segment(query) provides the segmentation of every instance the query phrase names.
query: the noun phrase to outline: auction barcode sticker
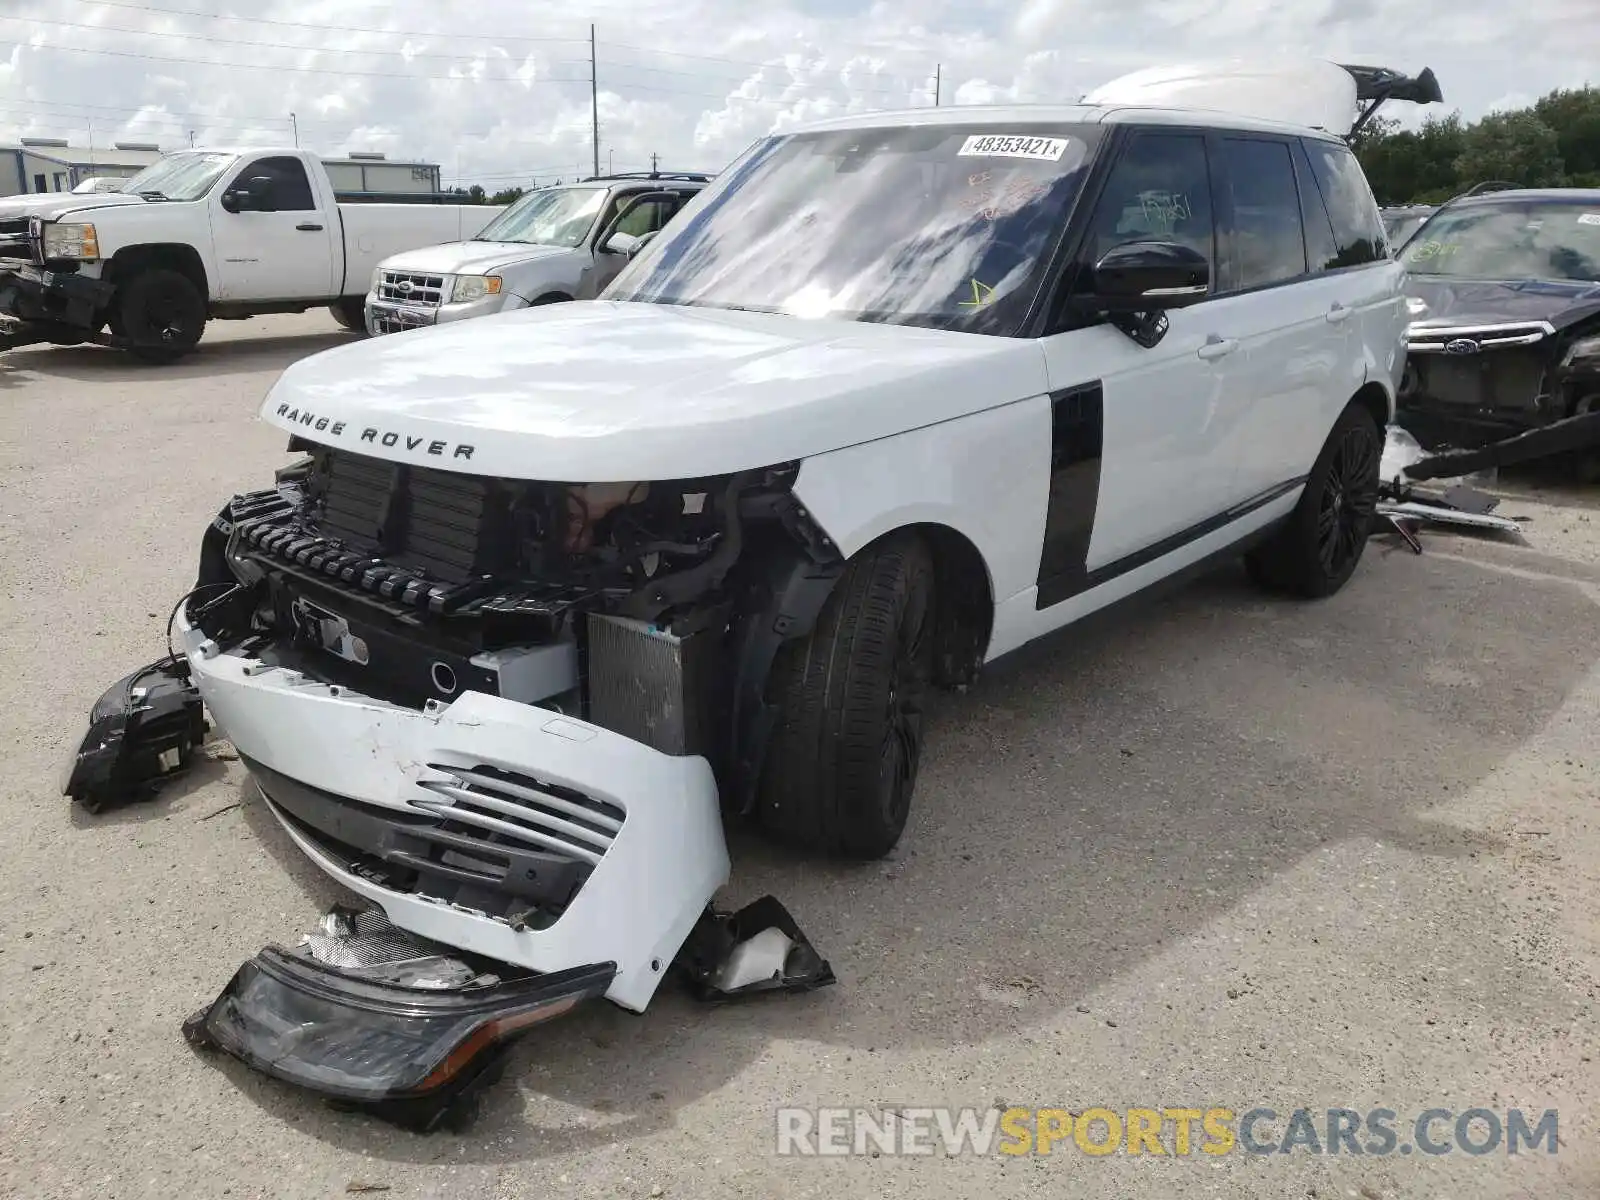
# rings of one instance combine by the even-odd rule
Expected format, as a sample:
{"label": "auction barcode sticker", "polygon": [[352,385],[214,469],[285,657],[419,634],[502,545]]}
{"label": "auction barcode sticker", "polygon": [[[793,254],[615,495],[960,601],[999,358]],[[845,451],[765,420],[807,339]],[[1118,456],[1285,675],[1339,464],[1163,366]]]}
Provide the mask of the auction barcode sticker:
{"label": "auction barcode sticker", "polygon": [[1060,138],[992,134],[988,135],[972,135],[965,141],[958,153],[962,156],[1008,157],[1033,159],[1045,161],[1061,161],[1068,144],[1068,139]]}
{"label": "auction barcode sticker", "polygon": [[1577,220],[1579,224],[1590,225],[1600,225],[1600,213],[1585,213],[1578,216]]}

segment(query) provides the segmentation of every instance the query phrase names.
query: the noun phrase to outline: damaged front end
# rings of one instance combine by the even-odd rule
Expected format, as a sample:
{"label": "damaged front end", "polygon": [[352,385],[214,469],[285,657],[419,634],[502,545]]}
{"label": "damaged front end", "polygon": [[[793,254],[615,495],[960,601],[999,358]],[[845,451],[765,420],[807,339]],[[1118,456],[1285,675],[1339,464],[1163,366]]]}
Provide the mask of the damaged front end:
{"label": "damaged front end", "polygon": [[1407,364],[1396,404],[1399,423],[1428,447],[1481,451],[1537,431],[1550,431],[1550,436],[1524,440],[1482,460],[1495,466],[1555,454],[1586,454],[1600,445],[1595,423],[1581,419],[1600,410],[1600,282],[1593,277],[1600,258],[1600,193],[1556,189],[1545,191],[1499,190],[1471,194],[1441,207],[1408,241],[1400,255],[1408,270]]}

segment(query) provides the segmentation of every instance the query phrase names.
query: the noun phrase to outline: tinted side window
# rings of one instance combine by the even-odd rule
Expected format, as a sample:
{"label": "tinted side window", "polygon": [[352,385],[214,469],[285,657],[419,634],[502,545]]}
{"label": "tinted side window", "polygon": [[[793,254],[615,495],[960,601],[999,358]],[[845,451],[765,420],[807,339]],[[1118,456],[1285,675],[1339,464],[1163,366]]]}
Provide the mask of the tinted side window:
{"label": "tinted side window", "polygon": [[309,211],[315,208],[311,186],[303,164],[297,158],[282,156],[258,159],[247,167],[237,178],[241,184],[256,176],[266,175],[274,179],[273,199],[277,211]]}
{"label": "tinted side window", "polygon": [[1084,256],[1091,265],[1113,247],[1132,241],[1159,240],[1181,243],[1203,254],[1215,266],[1215,239],[1208,163],[1204,137],[1190,134],[1137,134],[1113,168],[1092,217],[1085,244]]}
{"label": "tinted side window", "polygon": [[1295,156],[1309,268],[1313,274],[1333,269],[1338,266],[1338,249],[1330,218],[1311,168],[1304,144],[1297,144]]}
{"label": "tinted side window", "polygon": [[1235,286],[1242,289],[1266,286],[1306,274],[1306,252],[1299,199],[1290,148],[1286,142],[1228,137],[1221,144],[1227,168],[1233,216],[1233,255],[1236,276]]}
{"label": "tinted side window", "polygon": [[1354,154],[1346,147],[1318,140],[1305,143],[1314,175],[1331,220],[1336,243],[1336,256],[1329,268],[1354,266],[1388,258],[1387,241],[1375,200]]}

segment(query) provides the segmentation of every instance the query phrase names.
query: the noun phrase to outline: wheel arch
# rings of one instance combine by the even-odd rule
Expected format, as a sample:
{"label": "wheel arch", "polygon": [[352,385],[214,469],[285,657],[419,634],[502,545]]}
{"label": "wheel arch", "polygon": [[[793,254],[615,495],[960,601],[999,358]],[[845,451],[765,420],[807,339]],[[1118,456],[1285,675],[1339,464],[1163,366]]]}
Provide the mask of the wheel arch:
{"label": "wheel arch", "polygon": [[1395,412],[1395,399],[1380,382],[1370,380],[1358,388],[1350,401],[1360,405],[1373,417],[1381,432],[1389,425],[1393,423]]}
{"label": "wheel arch", "polygon": [[108,281],[116,285],[121,285],[141,271],[157,268],[171,269],[183,274],[195,285],[209,309],[210,301],[209,283],[204,263],[198,251],[192,246],[182,243],[147,243],[123,247],[114,253],[108,265]]}

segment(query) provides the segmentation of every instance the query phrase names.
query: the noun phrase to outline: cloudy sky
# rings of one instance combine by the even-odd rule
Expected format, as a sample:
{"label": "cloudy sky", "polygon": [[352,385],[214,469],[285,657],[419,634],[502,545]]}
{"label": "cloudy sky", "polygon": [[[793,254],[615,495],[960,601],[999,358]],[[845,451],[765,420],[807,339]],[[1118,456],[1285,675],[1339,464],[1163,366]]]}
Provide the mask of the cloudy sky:
{"label": "cloudy sky", "polygon": [[1152,63],[1247,55],[1311,54],[1405,69],[1435,68],[1448,103],[1470,118],[1558,87],[1600,81],[1600,0],[1083,0],[550,0],[539,4],[494,0],[0,0],[0,142],[26,135],[69,137],[75,145],[137,139],[165,144],[287,144],[294,112],[302,144],[329,153],[364,149],[440,162],[446,178],[495,187],[587,169],[590,160],[589,25],[596,27],[602,168],[642,169],[657,152],[664,166],[717,169],[758,135],[793,123],[845,111],[932,104],[936,68],[943,103],[1071,100],[1111,77]]}

